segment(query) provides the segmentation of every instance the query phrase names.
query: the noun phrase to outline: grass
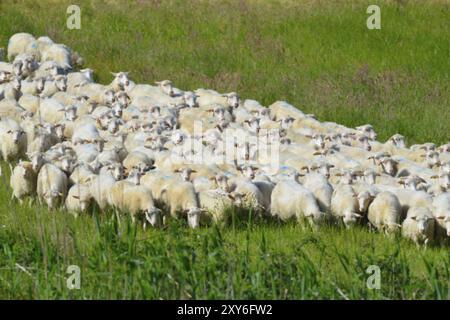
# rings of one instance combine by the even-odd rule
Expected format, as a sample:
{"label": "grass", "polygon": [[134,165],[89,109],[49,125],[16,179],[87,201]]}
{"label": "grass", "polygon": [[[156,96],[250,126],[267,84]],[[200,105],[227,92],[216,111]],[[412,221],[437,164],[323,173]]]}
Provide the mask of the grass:
{"label": "grass", "polygon": [[[80,52],[101,82],[111,82],[109,71],[129,70],[133,79],[139,83],[171,78],[180,89],[214,88],[220,91],[238,91],[242,97],[256,99],[268,106],[276,100],[286,100],[308,113],[315,113],[320,120],[335,121],[350,126],[372,123],[382,140],[398,132],[406,136],[410,143],[434,142],[439,144],[448,142],[450,129],[448,1],[379,1],[382,15],[382,30],[367,30],[366,25],[368,1],[140,1],[127,4],[123,1],[77,1],[82,10],[82,30],[65,29],[67,1],[7,1],[0,3],[0,46],[5,45],[12,33],[24,31],[39,35],[46,34]],[[213,227],[192,231],[181,223],[173,223],[163,230],[143,230],[122,219],[120,226],[113,216],[86,215],[75,218],[63,212],[50,212],[35,204],[21,206],[11,199],[7,175],[0,181],[0,298],[135,299],[223,298],[228,299],[450,299],[449,278],[450,253],[447,247],[432,247],[424,250],[398,237],[389,238],[362,228],[349,231],[330,226],[317,232],[293,223],[282,225],[275,222],[241,222],[228,227]],[[68,290],[66,286],[67,267],[72,264],[80,266],[82,279],[81,290]],[[366,289],[367,269],[371,264],[381,267],[381,290]]]}

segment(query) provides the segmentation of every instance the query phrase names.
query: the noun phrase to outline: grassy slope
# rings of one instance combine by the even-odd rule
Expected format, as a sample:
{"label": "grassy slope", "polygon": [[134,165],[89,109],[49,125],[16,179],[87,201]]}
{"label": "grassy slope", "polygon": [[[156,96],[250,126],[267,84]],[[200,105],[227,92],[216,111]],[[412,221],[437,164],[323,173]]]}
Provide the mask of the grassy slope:
{"label": "grassy slope", "polygon": [[[14,32],[27,31],[39,35],[45,34],[76,49],[85,57],[86,65],[96,70],[99,82],[111,81],[109,71],[128,70],[136,81],[147,82],[168,78],[182,88],[210,87],[222,91],[236,90],[245,98],[254,98],[267,105],[277,100],[285,99],[308,113],[313,112],[322,120],[331,120],[351,126],[371,122],[383,140],[396,132],[406,135],[411,143],[431,141],[441,144],[450,140],[448,33],[448,6],[442,1],[403,5],[401,1],[382,2],[382,30],[368,31],[365,26],[367,3],[353,1],[317,2],[311,1],[280,2],[248,1],[185,2],[181,1],[139,1],[139,5],[128,6],[120,2],[79,1],[82,8],[82,31],[73,31],[65,29],[66,5],[59,1],[50,8],[44,3],[1,1],[0,6],[0,45],[6,45],[7,40]],[[447,248],[434,248],[424,251],[401,239],[391,239],[363,230],[349,231],[334,229],[314,233],[294,224],[280,226],[270,223],[222,229],[210,228],[194,232],[174,223],[168,230],[143,232],[123,222],[119,229],[113,219],[87,216],[76,219],[60,213],[50,214],[38,206],[22,207],[10,200],[6,176],[0,188],[0,298],[12,298],[308,298],[449,298],[449,270],[450,254]],[[68,291],[65,286],[65,268],[72,263],[80,266],[82,271],[82,290]],[[365,269],[372,264],[380,265],[382,272],[382,290],[367,290]],[[21,271],[16,264],[25,267],[27,272]]]}

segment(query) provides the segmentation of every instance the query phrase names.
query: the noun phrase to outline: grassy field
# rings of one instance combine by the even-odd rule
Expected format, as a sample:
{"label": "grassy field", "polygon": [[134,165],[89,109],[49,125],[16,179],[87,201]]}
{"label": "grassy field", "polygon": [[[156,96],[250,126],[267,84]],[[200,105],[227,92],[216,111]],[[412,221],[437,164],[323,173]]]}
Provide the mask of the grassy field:
{"label": "grassy field", "polygon": [[[430,141],[441,144],[450,141],[449,20],[449,1],[381,1],[382,30],[367,30],[366,25],[368,1],[138,1],[127,4],[123,1],[77,1],[82,10],[82,30],[68,30],[65,26],[67,1],[4,1],[0,2],[0,46],[6,46],[8,38],[16,32],[30,32],[36,35],[47,35],[79,51],[102,83],[111,81],[110,71],[129,71],[134,81],[141,82],[170,79],[182,89],[212,88],[222,91],[238,91],[242,97],[256,99],[267,105],[277,100],[286,100],[308,113],[315,113],[320,120],[335,121],[350,126],[372,123],[382,140],[398,132],[406,136],[410,144]],[[88,215],[76,218],[61,212],[50,213],[35,204],[21,206],[10,199],[7,175],[0,178],[0,298],[109,298],[164,299],[173,298],[362,299],[450,299],[450,252],[448,247],[434,247],[423,250],[400,238],[389,238],[362,228],[349,231],[329,226],[316,232],[292,223],[284,225],[273,222],[240,221],[225,228],[213,227],[193,231],[181,224],[173,223],[164,230],[142,230],[123,218],[120,224],[110,216]],[[80,266],[82,281],[80,291],[66,288],[66,268],[72,264]],[[372,264],[381,268],[381,290],[371,290],[366,287],[367,269]]]}

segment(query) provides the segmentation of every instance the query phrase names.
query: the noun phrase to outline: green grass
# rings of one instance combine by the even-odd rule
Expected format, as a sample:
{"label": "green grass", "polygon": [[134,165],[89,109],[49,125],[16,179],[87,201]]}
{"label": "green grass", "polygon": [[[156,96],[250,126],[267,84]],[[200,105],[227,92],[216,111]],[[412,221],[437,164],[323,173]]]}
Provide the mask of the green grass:
{"label": "green grass", "polygon": [[[308,113],[315,113],[320,120],[335,121],[350,126],[372,123],[382,140],[398,132],[405,135],[410,143],[432,142],[445,143],[450,140],[449,66],[449,10],[447,1],[379,1],[382,14],[382,30],[366,29],[368,1],[218,1],[139,1],[129,5],[122,1],[77,1],[82,9],[82,30],[65,29],[67,1],[54,1],[50,7],[47,1],[7,1],[0,2],[0,46],[5,46],[12,33],[23,31],[49,36],[72,47],[83,55],[87,66],[95,69],[98,81],[109,82],[112,78],[108,71],[130,71],[133,79],[139,83],[171,78],[182,89],[212,88],[222,91],[238,91],[242,97],[256,99],[267,105],[277,100],[286,100]],[[187,298],[374,299],[450,299],[449,278],[450,253],[447,247],[432,247],[424,250],[401,238],[389,238],[362,228],[349,231],[329,226],[317,232],[293,223],[282,225],[275,222],[238,223],[234,226],[205,228],[193,231],[180,223],[173,223],[164,230],[143,230],[122,219],[120,225],[110,216],[87,215],[76,218],[63,212],[50,212],[36,204],[21,206],[11,200],[7,176],[0,183],[0,298],[143,298],[150,299]],[[81,290],[67,290],[65,280],[67,267],[72,264],[80,266],[82,275]],[[381,290],[367,290],[365,271],[370,264],[381,267]]]}

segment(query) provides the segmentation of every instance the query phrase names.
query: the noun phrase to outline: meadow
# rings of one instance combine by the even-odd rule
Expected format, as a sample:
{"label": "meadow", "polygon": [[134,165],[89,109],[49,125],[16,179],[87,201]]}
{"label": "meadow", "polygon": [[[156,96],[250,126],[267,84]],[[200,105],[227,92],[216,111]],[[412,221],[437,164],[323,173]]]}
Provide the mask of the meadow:
{"label": "meadow", "polygon": [[[371,123],[383,141],[396,133],[404,134],[409,144],[428,142],[439,144],[450,142],[449,19],[449,1],[378,1],[381,8],[381,30],[368,30],[366,25],[368,1],[261,1],[253,0],[203,1],[80,1],[82,25],[80,30],[68,30],[66,25],[68,1],[22,1],[2,0],[0,4],[0,47],[6,47],[8,39],[15,32],[28,32],[38,35],[47,35],[79,52],[85,58],[85,66],[94,69],[98,81],[106,83],[112,80],[111,71],[129,71],[133,81],[150,83],[156,80],[170,79],[181,89],[210,88],[225,92],[236,91],[244,98],[256,99],[266,106],[277,100],[286,100],[306,113],[313,113],[322,121],[334,121],[349,126]],[[182,223],[175,222],[161,230],[144,230],[123,217],[119,222],[114,215],[84,215],[76,218],[62,211],[50,212],[36,203],[19,204],[12,200],[7,166],[2,164],[4,174],[0,179],[0,299],[356,299],[450,299],[450,251],[448,246],[421,248],[397,236],[387,237],[362,227],[351,230],[331,226],[315,231],[295,223],[282,224],[276,221],[253,221],[245,216],[234,220],[228,225],[191,230]],[[75,264],[81,269],[81,289],[69,290],[66,285],[67,267]],[[367,288],[367,267],[377,265],[381,271],[380,290]]]}

